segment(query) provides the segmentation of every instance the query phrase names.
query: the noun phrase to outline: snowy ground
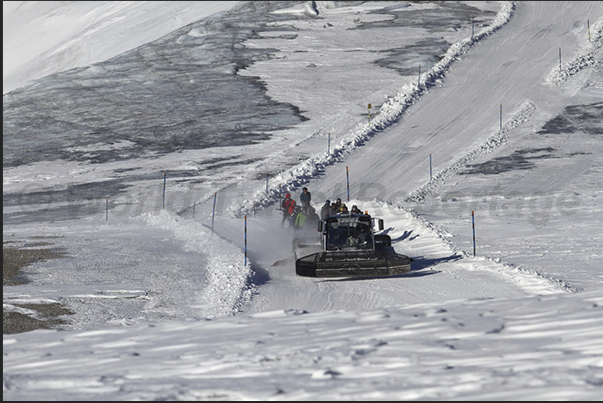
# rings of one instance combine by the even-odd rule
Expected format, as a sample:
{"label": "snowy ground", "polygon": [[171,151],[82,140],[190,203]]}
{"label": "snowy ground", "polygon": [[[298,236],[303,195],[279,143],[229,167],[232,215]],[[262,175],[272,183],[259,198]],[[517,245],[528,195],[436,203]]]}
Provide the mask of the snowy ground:
{"label": "snowy ground", "polygon": [[[4,59],[13,61],[10,69],[30,74],[4,76],[3,129],[3,235],[5,246],[36,247],[41,239],[69,256],[37,263],[23,270],[30,283],[3,287],[4,310],[37,316],[26,304],[60,303],[72,310],[66,330],[4,335],[3,384],[4,400],[199,400],[341,400],[345,399],[600,400],[603,383],[603,270],[601,265],[603,156],[603,77],[600,52],[603,9],[598,2],[318,3],[318,16],[308,3],[209,3],[167,2],[158,8],[141,1],[122,8],[101,2],[31,8],[4,4]],[[310,189],[316,206],[338,197],[384,219],[395,250],[414,258],[412,273],[392,278],[315,280],[295,276],[290,231],[280,228],[279,197],[287,191],[298,197],[302,184]],[[25,49],[25,30],[43,19],[50,27],[45,44]],[[56,52],[57,43],[94,43],[85,53],[72,47],[67,58]],[[60,15],[81,22],[80,32],[56,29]],[[119,50],[102,36],[122,32],[130,27]],[[475,213],[477,254],[473,256],[471,211]],[[244,254],[244,222],[247,226],[247,259]]]}

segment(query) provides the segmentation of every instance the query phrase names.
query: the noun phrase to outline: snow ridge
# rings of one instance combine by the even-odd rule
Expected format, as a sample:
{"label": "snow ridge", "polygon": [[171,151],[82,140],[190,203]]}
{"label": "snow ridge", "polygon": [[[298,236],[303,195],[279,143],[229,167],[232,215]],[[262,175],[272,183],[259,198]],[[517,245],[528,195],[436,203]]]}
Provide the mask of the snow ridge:
{"label": "snow ridge", "polygon": [[274,204],[279,198],[282,192],[291,192],[304,184],[327,166],[343,159],[355,149],[371,138],[397,121],[420,97],[428,88],[434,85],[445,75],[452,63],[476,44],[508,23],[514,12],[516,2],[501,2],[501,7],[493,23],[472,37],[451,45],[445,56],[428,71],[422,74],[420,82],[409,85],[404,85],[397,94],[382,105],[379,112],[368,127],[365,123],[359,123],[354,131],[349,135],[343,138],[332,150],[331,154],[323,153],[311,157],[302,163],[276,176],[269,187],[257,191],[250,199],[246,199],[238,206],[230,206],[227,214],[233,217],[239,217],[245,214],[249,214],[254,208],[263,208]]}
{"label": "snow ridge", "polygon": [[593,24],[593,33],[591,41],[592,42],[585,46],[590,50],[581,50],[578,56],[564,64],[562,63],[560,68],[554,68],[547,81],[557,86],[563,85],[569,78],[591,65],[595,63],[595,56],[602,46],[602,42],[603,20],[600,20]]}

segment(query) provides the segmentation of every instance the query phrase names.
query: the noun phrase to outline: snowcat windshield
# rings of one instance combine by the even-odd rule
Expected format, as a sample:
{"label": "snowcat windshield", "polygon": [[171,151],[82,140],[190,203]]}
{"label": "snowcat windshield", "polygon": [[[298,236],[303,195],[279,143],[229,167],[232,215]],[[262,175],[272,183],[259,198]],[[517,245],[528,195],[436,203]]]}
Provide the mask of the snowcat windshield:
{"label": "snowcat windshield", "polygon": [[327,239],[326,250],[334,250],[347,248],[366,249],[371,249],[373,246],[373,241],[371,233],[370,221],[361,220],[357,217],[349,217],[327,222]]}

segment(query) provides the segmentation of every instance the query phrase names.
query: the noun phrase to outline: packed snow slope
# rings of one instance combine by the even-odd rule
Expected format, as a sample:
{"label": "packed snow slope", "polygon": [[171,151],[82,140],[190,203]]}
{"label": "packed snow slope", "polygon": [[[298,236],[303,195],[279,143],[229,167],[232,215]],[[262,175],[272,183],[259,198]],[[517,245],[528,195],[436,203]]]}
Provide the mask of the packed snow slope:
{"label": "packed snow slope", "polygon": [[[32,82],[4,96],[5,129],[12,142],[4,147],[4,241],[28,249],[47,241],[68,254],[66,258],[35,263],[24,270],[31,283],[3,287],[4,310],[36,316],[35,305],[59,303],[73,311],[65,330],[4,335],[3,400],[407,400],[600,400],[603,381],[603,271],[601,266],[603,159],[603,79],[600,47],[603,9],[598,2],[463,2],[457,3],[325,2],[243,3],[209,2],[227,12],[184,27],[156,41],[88,68],[70,70]],[[337,197],[383,219],[396,251],[414,258],[412,273],[391,278],[317,279],[296,277],[292,255],[293,231],[280,225],[279,198],[288,191],[297,199],[302,185],[311,189],[315,208]],[[180,101],[200,98],[204,71],[229,76],[210,90],[217,104],[230,103],[235,132],[272,121],[271,135],[232,146],[228,137],[205,149],[187,146],[148,150],[138,144],[146,135],[137,125],[113,125],[117,116],[154,118],[165,131],[196,124]],[[78,138],[80,129],[96,119],[120,130],[121,138]],[[34,158],[20,152],[25,140],[13,134],[32,132],[39,141]],[[70,113],[75,87],[92,100],[89,106]],[[102,120],[105,106],[116,102],[115,115]],[[143,91],[133,104],[124,91]],[[71,124],[43,126],[51,117]],[[57,151],[48,157],[39,151],[47,144]],[[472,236],[472,211],[477,235],[475,254]],[[260,88],[268,99],[250,99]],[[64,142],[43,143],[50,134]],[[475,33],[469,18],[478,13]],[[168,12],[171,2],[166,2],[159,16]],[[232,54],[237,63],[222,64]],[[147,105],[157,116],[144,115]],[[41,101],[52,94],[52,105]]]}

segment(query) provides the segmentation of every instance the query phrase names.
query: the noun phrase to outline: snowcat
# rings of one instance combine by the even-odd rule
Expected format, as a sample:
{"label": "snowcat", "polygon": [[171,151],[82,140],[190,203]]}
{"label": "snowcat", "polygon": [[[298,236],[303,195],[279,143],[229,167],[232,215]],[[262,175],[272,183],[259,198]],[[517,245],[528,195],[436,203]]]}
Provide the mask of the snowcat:
{"label": "snowcat", "polygon": [[328,216],[318,223],[319,241],[316,236],[296,238],[293,243],[293,247],[296,260],[296,275],[310,277],[360,277],[391,276],[410,272],[412,258],[396,253],[391,244],[391,237],[386,234],[379,234],[375,232],[375,223],[380,231],[384,231],[384,223],[383,219],[375,219],[367,214],[347,214],[341,213],[332,216]]}

